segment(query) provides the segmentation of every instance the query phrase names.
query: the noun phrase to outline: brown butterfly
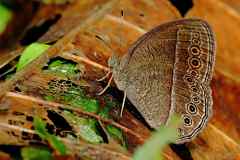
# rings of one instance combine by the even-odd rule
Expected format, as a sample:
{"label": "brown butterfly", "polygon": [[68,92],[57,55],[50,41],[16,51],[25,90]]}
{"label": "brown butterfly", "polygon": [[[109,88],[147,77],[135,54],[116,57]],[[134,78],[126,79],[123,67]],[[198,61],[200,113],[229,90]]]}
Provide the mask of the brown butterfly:
{"label": "brown butterfly", "polygon": [[189,141],[199,133],[203,129],[211,115],[212,109],[212,100],[210,84],[213,72],[213,68],[215,60],[215,42],[212,30],[208,23],[199,19],[182,19],[160,25],[145,34],[136,41],[130,48],[128,53],[121,58],[118,57],[114,54],[109,60],[109,65],[112,69],[113,77],[118,88],[123,91],[128,98],[141,114],[149,125],[153,128],[158,128],[160,125],[167,124],[172,115],[176,114],[181,116],[183,124],[179,129],[179,137],[176,143],[183,143]]}

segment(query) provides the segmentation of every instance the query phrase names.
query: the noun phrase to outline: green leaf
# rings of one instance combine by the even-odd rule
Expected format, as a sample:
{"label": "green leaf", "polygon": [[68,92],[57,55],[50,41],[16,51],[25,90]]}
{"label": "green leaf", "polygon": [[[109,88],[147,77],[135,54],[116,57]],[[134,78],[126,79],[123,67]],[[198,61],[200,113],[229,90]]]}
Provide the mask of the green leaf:
{"label": "green leaf", "polygon": [[60,154],[62,155],[66,155],[67,154],[67,150],[66,146],[62,143],[63,142],[59,140],[58,137],[57,137],[53,135],[50,135],[50,133],[47,137],[47,139],[52,147],[56,150],[59,151]]}
{"label": "green leaf", "polygon": [[73,86],[69,88],[66,93],[69,94],[70,94],[76,97],[77,96],[81,97],[85,97],[84,92],[84,90],[79,86]]}
{"label": "green leaf", "polygon": [[35,116],[33,122],[34,128],[37,134],[43,139],[47,139],[48,134],[49,134],[46,129],[46,125],[43,120],[39,117],[37,116]]}
{"label": "green leaf", "polygon": [[74,99],[71,103],[71,105],[75,106],[79,106],[85,111],[96,113],[98,111],[99,107],[99,103],[98,101],[94,99],[84,98],[77,98],[79,99]]}
{"label": "green leaf", "polygon": [[24,160],[53,160],[53,157],[51,153],[48,149],[44,148],[29,147],[25,147],[21,149],[21,155],[23,159]]}
{"label": "green leaf", "polygon": [[76,63],[72,63],[68,61],[62,60],[56,60],[52,62],[48,65],[48,68],[46,69],[52,73],[56,74],[60,76],[64,76],[73,77],[78,75],[80,71],[79,70],[76,65]]}
{"label": "green leaf", "polygon": [[47,95],[43,97],[45,100],[50,101],[54,101],[55,97],[51,95]]}
{"label": "green leaf", "polygon": [[34,43],[30,44],[30,45],[26,47],[21,56],[17,65],[17,71],[21,70],[23,68],[29,63],[38,57],[46,50],[50,47],[49,45],[40,43]]}
{"label": "green leaf", "polygon": [[[86,97],[84,96],[84,92],[81,88],[73,87],[73,86],[69,88],[68,87],[67,91],[65,91],[62,95],[60,92],[59,96],[62,97],[63,97],[63,101],[68,103],[69,104],[74,104],[74,101],[82,101],[80,100],[84,98],[82,97]],[[79,105],[78,103],[77,105]]]}
{"label": "green leaf", "polygon": [[33,125],[34,123],[34,128],[36,132],[42,139],[47,140],[50,145],[62,155],[66,155],[66,147],[56,136],[52,135],[48,132],[46,128],[46,124],[40,117],[36,116],[34,118]]}
{"label": "green leaf", "polygon": [[106,107],[105,107],[97,114],[103,118],[108,119],[110,118],[109,111],[110,109]]}
{"label": "green leaf", "polygon": [[111,125],[107,125],[106,129],[110,136],[112,137],[121,143],[122,145],[123,146],[127,148],[127,146],[124,140],[123,134],[121,130],[121,129],[115,127]]}
{"label": "green leaf", "polygon": [[168,126],[163,126],[159,128],[159,130],[152,134],[152,135],[149,139],[142,147],[138,148],[136,152],[134,153],[133,160],[162,160],[161,153],[161,152],[163,148],[164,147],[171,142],[174,142],[177,138],[177,127],[176,127],[179,123],[179,118],[173,117]]}
{"label": "green leaf", "polygon": [[99,134],[97,130],[97,121],[93,119],[89,119],[80,117],[78,117],[70,112],[68,111],[64,111],[65,118],[70,122],[73,123],[77,131],[79,137],[91,143],[99,143],[103,142],[103,140],[101,136]]}
{"label": "green leaf", "polygon": [[9,21],[12,17],[12,12],[8,9],[2,5],[1,4],[0,2],[0,33],[4,32],[5,29]]}
{"label": "green leaf", "polygon": [[108,134],[109,132],[111,136],[112,135],[114,137],[122,140],[123,138],[122,131],[118,128],[115,127],[111,125],[108,125],[106,128],[108,132]]}

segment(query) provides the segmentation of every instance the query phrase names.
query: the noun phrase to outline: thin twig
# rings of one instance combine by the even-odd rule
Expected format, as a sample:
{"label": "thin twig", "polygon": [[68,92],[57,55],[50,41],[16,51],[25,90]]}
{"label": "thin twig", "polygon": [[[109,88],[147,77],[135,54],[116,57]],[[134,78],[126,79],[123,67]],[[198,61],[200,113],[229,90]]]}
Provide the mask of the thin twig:
{"label": "thin twig", "polygon": [[12,125],[5,123],[0,123],[0,128],[5,128],[17,130],[27,132],[33,134],[35,134],[35,132],[36,131],[32,130],[25,128],[13,125]]}

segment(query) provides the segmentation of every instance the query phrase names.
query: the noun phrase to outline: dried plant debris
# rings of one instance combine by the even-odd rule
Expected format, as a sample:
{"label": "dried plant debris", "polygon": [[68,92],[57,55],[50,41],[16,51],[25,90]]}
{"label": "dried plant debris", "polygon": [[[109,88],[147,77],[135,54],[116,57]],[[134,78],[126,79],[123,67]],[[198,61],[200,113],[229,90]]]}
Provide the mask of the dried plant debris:
{"label": "dried plant debris", "polygon": [[[59,108],[52,109],[45,107],[41,108],[41,106],[34,106],[32,107],[28,106],[28,109],[22,112],[20,110],[5,112],[7,122],[11,125],[19,125],[23,127],[25,125],[32,125],[32,118],[35,112],[40,112],[43,119],[48,120],[48,128],[50,132],[61,136],[66,137],[68,133],[74,135],[74,137],[78,137],[86,140],[93,143],[103,143],[103,138],[102,138],[98,128],[101,127],[98,123],[98,121],[94,119],[85,117],[81,117],[81,115],[73,112],[75,111],[70,109],[61,107]],[[98,101],[94,99],[94,100],[84,98],[84,102],[80,97],[79,103],[82,105],[77,104],[74,108],[77,107],[85,111],[94,113],[106,117],[110,118],[109,109],[116,106],[111,106],[107,105],[103,106],[103,109],[100,108],[100,105],[96,105]],[[115,139],[123,144],[125,144],[123,137],[123,133],[118,129],[110,125],[106,125],[106,129],[108,133],[101,133],[104,134],[108,134],[114,139]],[[27,110],[32,109],[36,110],[32,113]],[[6,114],[12,114],[11,117]],[[86,135],[90,133],[89,137]],[[10,108],[12,110],[15,108]],[[27,120],[27,122],[23,121]],[[4,112],[1,113],[4,114]],[[4,116],[1,117],[4,118]]]}
{"label": "dried plant debris", "polygon": [[13,76],[16,72],[16,67],[19,60],[19,57],[21,56],[17,56],[11,60],[7,63],[1,68],[0,69],[0,82],[5,82],[3,81],[7,80]]}
{"label": "dried plant debris", "polygon": [[[82,140],[93,144],[108,143],[112,141],[125,147],[127,143],[121,130],[115,126],[110,125],[101,125],[99,120],[94,119],[89,117],[84,117],[74,112],[76,111],[70,109],[59,107],[61,108],[52,108],[37,106],[30,107],[35,111],[31,113],[28,111],[22,112],[19,110],[14,112],[18,114],[13,114],[12,118],[8,116],[8,123],[11,125],[16,125],[23,128],[26,124],[24,119],[27,119],[28,126],[32,126],[32,121],[34,114],[39,113],[38,115],[47,122],[46,126],[49,132],[53,134],[67,139],[72,142]],[[51,62],[43,71],[43,73],[53,75],[53,79],[47,82],[46,86],[42,86],[36,85],[42,89],[38,90],[39,96],[48,101],[58,102],[59,103],[72,106],[73,108],[77,108],[87,112],[93,113],[101,117],[111,119],[110,113],[112,109],[118,110],[119,106],[120,106],[118,102],[109,95],[106,95],[97,97],[93,92],[89,92],[90,89],[89,86],[80,85],[76,83],[72,80],[68,78],[63,78],[66,68],[70,67],[73,72],[67,72],[69,77],[73,77],[76,73],[75,71],[79,72],[79,70],[74,67],[75,64],[62,60],[57,60]],[[25,83],[29,86],[26,86],[19,84],[20,91],[23,93],[34,94],[36,95],[36,90],[32,90],[31,88],[34,84]],[[36,141],[36,138],[32,139],[30,135],[27,139],[31,141]],[[23,136],[26,141],[26,137],[20,134],[20,140]],[[60,74],[57,80],[55,76]],[[55,63],[56,61],[58,65],[51,65]],[[55,72],[52,71],[54,67]]]}
{"label": "dried plant debris", "polygon": [[13,75],[18,71],[22,69],[37,58],[46,50],[51,46],[41,43],[36,43],[38,42],[34,43],[33,43],[26,47],[22,52],[20,56],[16,56],[15,58],[8,62],[8,64],[3,67],[0,71],[4,71],[0,73],[0,79],[4,80],[9,78]]}
{"label": "dried plant debris", "polygon": [[[25,109],[24,108],[13,111],[13,107],[11,110],[13,115],[11,117],[7,116],[10,114],[7,110],[2,112],[2,114],[9,114],[0,118],[5,118],[8,124],[6,129],[1,130],[1,135],[7,134],[7,139],[11,137],[13,144],[20,144],[18,145],[36,143],[43,144],[47,143],[42,140],[46,140],[49,145],[60,153],[65,154],[66,153],[64,145],[59,141],[59,137],[65,138],[71,144],[79,143],[83,141],[93,144],[98,144],[109,143],[112,139],[116,145],[119,144],[126,148],[126,141],[121,130],[111,125],[106,125],[106,128],[100,128],[105,126],[104,125],[100,125],[98,120],[88,117],[83,117],[72,110],[67,108],[51,109],[46,109],[49,107],[35,106],[31,108]],[[34,129],[38,136],[33,132],[28,132],[28,129],[25,128]],[[10,141],[3,142],[2,139],[0,143],[11,144]],[[17,127],[20,130],[17,132],[12,129]],[[30,110],[34,111],[33,113],[29,112]],[[34,114],[38,114],[37,118]],[[1,121],[3,124],[4,122],[2,119]],[[28,106],[23,106],[26,108]],[[3,127],[1,123],[1,128]],[[70,154],[73,152],[69,152]]]}

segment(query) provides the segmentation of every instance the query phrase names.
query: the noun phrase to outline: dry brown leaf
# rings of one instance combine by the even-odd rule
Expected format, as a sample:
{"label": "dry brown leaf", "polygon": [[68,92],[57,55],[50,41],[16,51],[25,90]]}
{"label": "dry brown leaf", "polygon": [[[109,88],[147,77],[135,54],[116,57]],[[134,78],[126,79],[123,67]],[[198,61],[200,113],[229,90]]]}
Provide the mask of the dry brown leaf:
{"label": "dry brown leaf", "polygon": [[239,128],[240,120],[239,100],[240,90],[240,84],[237,82],[225,76],[224,76],[218,72],[216,72],[212,81],[211,86],[212,84],[214,105],[213,104],[214,112],[213,117],[211,122],[218,128],[232,138],[238,143],[240,143],[239,138],[240,140],[240,126]]}
{"label": "dry brown leaf", "polygon": [[207,128],[203,130],[203,132],[194,140],[192,142],[188,144],[188,146],[191,152],[192,156],[194,160],[233,160],[237,157],[240,152],[240,146],[232,139],[226,135],[222,131],[211,124],[208,124]]}
{"label": "dry brown leaf", "polygon": [[221,1],[228,5],[230,7],[234,9],[238,12],[240,12],[240,1],[238,0],[219,0]]}

